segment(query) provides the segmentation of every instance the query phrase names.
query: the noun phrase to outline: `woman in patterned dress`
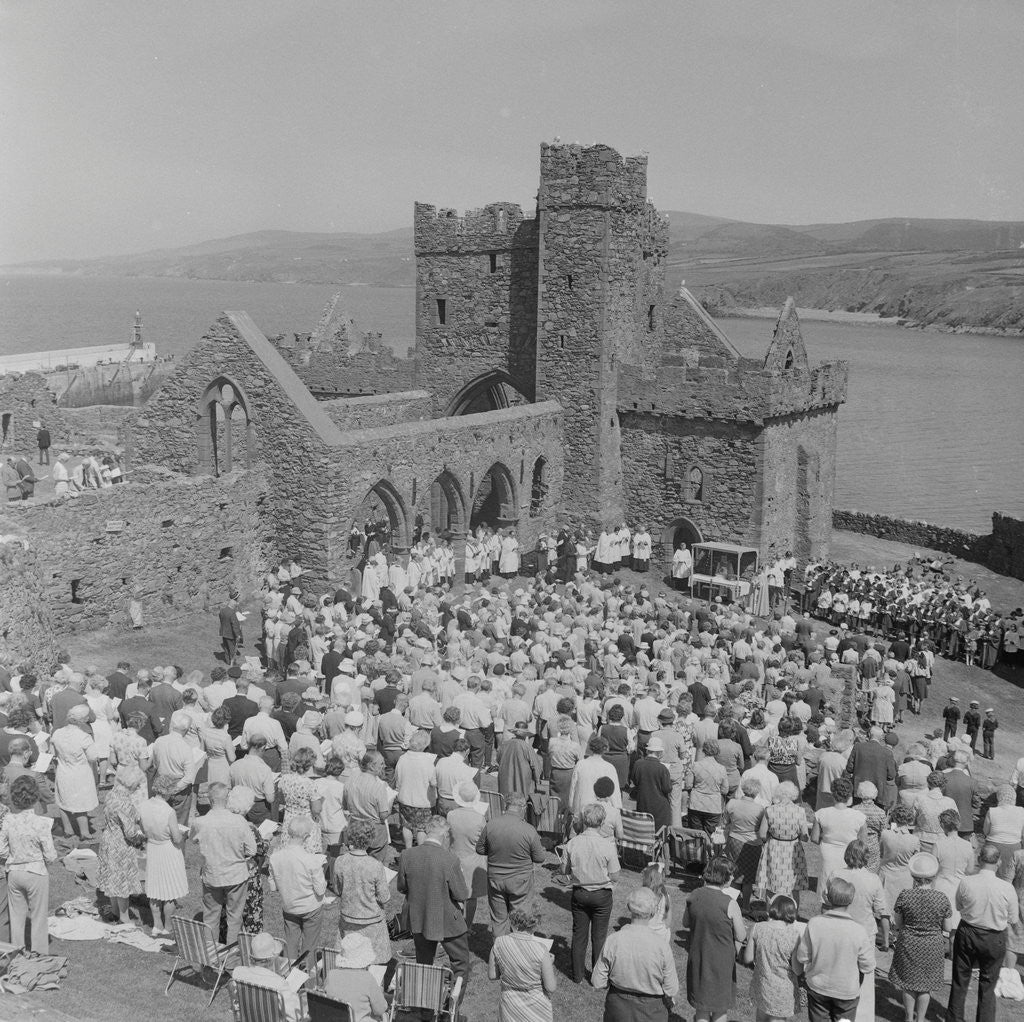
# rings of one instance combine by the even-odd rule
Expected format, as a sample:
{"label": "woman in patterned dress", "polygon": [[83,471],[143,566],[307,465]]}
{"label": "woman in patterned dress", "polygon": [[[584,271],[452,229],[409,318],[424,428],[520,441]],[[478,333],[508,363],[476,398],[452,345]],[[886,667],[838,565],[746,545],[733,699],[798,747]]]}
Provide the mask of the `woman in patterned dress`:
{"label": "woman in patterned dress", "polygon": [[758,832],[764,844],[754,889],[765,899],[770,894],[785,894],[797,899],[799,891],[806,889],[808,885],[805,850],[802,843],[808,839],[807,819],[802,807],[796,802],[799,793],[795,784],[785,780],[777,786],[772,805],[767,807]]}
{"label": "woman in patterned dress", "polygon": [[899,894],[894,909],[894,922],[897,938],[889,975],[890,983],[902,993],[907,1022],[924,1022],[932,991],[943,986],[943,965],[948,945],[948,934],[951,930],[952,908],[946,895],[934,889],[934,880],[939,870],[938,860],[930,853],[922,852],[912,856],[908,867],[913,879],[913,886]]}
{"label": "woman in patterned dress", "polygon": [[[115,770],[120,767],[137,767],[145,777],[150,762],[149,745],[138,732],[148,724],[148,719],[144,714],[135,713],[130,715],[123,730],[115,731],[110,742],[109,765]],[[144,782],[132,794],[132,800],[138,810],[147,798],[147,787]]]}
{"label": "woman in patterned dress", "polygon": [[553,1016],[551,998],[556,986],[553,958],[546,945],[532,936],[537,924],[537,914],[525,907],[519,907],[508,913],[511,932],[498,937],[492,947],[489,960],[489,978],[501,982],[498,1013],[498,1022],[552,1022]]}
{"label": "woman in patterned dress", "polygon": [[129,910],[129,899],[142,893],[138,864],[138,850],[144,839],[135,793],[144,786],[144,776],[136,766],[121,766],[117,771],[113,788],[106,797],[103,808],[104,826],[99,848],[97,886],[109,898],[119,923],[130,923]]}
{"label": "woman in patterned dress", "polygon": [[319,818],[323,802],[312,774],[317,757],[310,748],[299,747],[290,760],[291,772],[282,774],[278,782],[278,793],[282,800],[284,812],[281,826],[282,832],[286,831],[289,823],[293,818],[304,817],[313,821],[313,826],[304,842],[305,850],[313,854],[322,854],[324,850]]}
{"label": "woman in patterned dress", "polygon": [[[256,854],[247,860],[248,874],[246,897],[243,909],[242,932],[254,934],[263,932],[264,887],[262,878],[267,872],[267,855],[269,846],[256,827],[250,824],[256,844]],[[255,792],[242,784],[231,789],[227,797],[226,808],[231,812],[245,818],[255,803]],[[223,906],[220,917],[218,941],[223,944],[227,943],[227,909]]]}
{"label": "woman in patterned dress", "polygon": [[791,956],[803,930],[795,924],[798,910],[796,901],[782,894],[771,901],[768,920],[753,924],[743,954],[743,964],[754,965],[749,995],[755,1007],[757,1022],[774,1022],[791,1018],[796,1013],[797,997],[797,986],[790,968]]}
{"label": "woman in patterned dress", "polygon": [[177,790],[178,780],[167,776],[159,776],[152,784],[153,795],[145,801],[140,811],[141,825],[147,839],[145,890],[153,911],[153,936],[168,935],[167,924],[179,900],[187,896],[189,891],[182,850],[186,836],[179,825],[174,811],[166,801]]}
{"label": "woman in patterned dress", "polygon": [[335,861],[332,873],[333,888],[340,901],[339,931],[341,935],[360,933],[370,940],[374,950],[376,963],[383,965],[391,961],[393,954],[387,927],[386,914],[391,895],[387,873],[382,863],[368,854],[367,849],[374,843],[375,827],[368,821],[353,819],[344,833],[348,851]]}
{"label": "woman in patterned dress", "polygon": [[854,808],[866,816],[866,835],[864,839],[868,854],[868,860],[865,868],[877,874],[880,867],[880,836],[887,824],[887,814],[876,802],[879,793],[875,784],[869,781],[864,781],[857,785],[856,794],[860,801]]}

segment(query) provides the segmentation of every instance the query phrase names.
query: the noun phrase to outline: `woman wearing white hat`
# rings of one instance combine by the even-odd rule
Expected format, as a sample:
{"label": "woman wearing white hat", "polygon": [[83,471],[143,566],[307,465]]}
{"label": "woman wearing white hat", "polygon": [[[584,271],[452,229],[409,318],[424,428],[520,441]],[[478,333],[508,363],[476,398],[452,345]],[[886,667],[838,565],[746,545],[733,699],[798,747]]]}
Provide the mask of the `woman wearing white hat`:
{"label": "woman wearing white hat", "polygon": [[328,972],[325,983],[325,995],[344,1002],[349,1005],[351,1022],[362,1022],[367,1019],[382,1019],[387,1009],[387,1004],[381,985],[367,969],[375,962],[374,950],[369,940],[360,933],[348,933],[337,941],[336,947],[340,954],[335,967]]}
{"label": "woman wearing white hat", "polygon": [[458,858],[470,896],[465,905],[465,916],[468,927],[472,927],[478,899],[487,894],[487,858],[476,852],[476,845],[485,825],[489,805],[480,799],[480,790],[473,781],[464,781],[453,790],[454,808],[448,812],[447,819],[451,832],[451,851]]}
{"label": "woman wearing white hat", "polygon": [[250,956],[252,964],[248,966],[241,965],[232,970],[232,981],[250,983],[257,986],[275,990],[282,996],[287,1022],[298,1022],[302,1015],[302,1010],[298,995],[281,973],[288,971],[287,962],[282,958],[283,944],[269,933],[259,932],[253,938],[250,945]]}

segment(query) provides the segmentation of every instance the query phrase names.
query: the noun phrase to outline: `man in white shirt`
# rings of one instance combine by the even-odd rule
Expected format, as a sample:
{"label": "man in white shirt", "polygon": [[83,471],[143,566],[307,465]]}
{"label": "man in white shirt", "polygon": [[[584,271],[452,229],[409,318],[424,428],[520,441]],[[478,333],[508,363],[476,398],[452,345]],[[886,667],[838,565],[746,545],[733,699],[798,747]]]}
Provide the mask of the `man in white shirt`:
{"label": "man in white shirt", "polygon": [[470,746],[470,763],[479,769],[488,765],[493,748],[493,722],[490,710],[478,695],[480,687],[480,677],[473,675],[467,681],[467,689],[455,697],[451,704],[460,710],[460,722]]}
{"label": "man in white shirt", "polygon": [[276,748],[283,760],[288,752],[288,744],[281,723],[271,716],[274,706],[274,700],[268,696],[259,700],[259,712],[254,716],[247,719],[243,725],[241,741],[241,747],[247,749],[251,738],[258,734],[265,739],[267,749]]}
{"label": "man in white shirt", "polygon": [[470,752],[470,745],[463,737],[455,740],[453,752],[449,756],[437,759],[435,770],[437,793],[437,814],[443,816],[456,807],[454,794],[462,783],[468,781],[476,783],[479,770],[466,762]]}
{"label": "man in white shirt", "polygon": [[192,803],[192,783],[203,758],[201,754],[197,757],[198,750],[183,737],[190,730],[191,718],[182,711],[175,711],[171,716],[169,733],[157,738],[153,744],[151,753],[155,776],[171,777],[177,784],[177,790],[167,801],[175,812],[178,822],[182,827],[187,825]]}

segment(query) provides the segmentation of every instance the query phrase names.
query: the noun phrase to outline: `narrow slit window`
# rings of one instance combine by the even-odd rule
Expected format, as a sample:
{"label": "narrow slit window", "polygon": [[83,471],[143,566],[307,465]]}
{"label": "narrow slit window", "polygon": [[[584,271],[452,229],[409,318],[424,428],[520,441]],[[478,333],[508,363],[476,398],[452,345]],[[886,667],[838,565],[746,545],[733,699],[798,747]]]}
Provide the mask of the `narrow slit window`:
{"label": "narrow slit window", "polygon": [[436,313],[438,325],[446,325],[447,317],[447,303],[445,298],[438,298],[436,301]]}
{"label": "narrow slit window", "polygon": [[569,290],[573,290],[573,275],[569,273],[566,277],[566,283]]}
{"label": "narrow slit window", "polygon": [[74,604],[81,604],[85,601],[82,592],[81,579],[72,579],[70,583],[71,597],[71,602]]}
{"label": "narrow slit window", "polygon": [[649,332],[654,332],[655,328],[655,315],[656,305],[648,305],[647,327]]}
{"label": "narrow slit window", "polygon": [[497,253],[489,253],[489,272],[492,274],[497,273],[498,265]]}

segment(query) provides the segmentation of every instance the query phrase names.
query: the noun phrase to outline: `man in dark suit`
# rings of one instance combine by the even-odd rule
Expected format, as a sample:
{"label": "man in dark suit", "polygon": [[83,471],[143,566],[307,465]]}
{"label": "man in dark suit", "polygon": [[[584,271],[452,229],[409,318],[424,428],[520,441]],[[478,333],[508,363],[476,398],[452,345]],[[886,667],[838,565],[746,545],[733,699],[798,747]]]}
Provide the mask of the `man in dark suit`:
{"label": "man in dark suit", "polygon": [[239,678],[235,680],[236,695],[224,700],[222,706],[229,713],[228,734],[233,739],[237,739],[242,733],[246,720],[257,715],[259,711],[259,707],[257,703],[248,697],[249,683],[245,678]]}
{"label": "man in dark suit", "polygon": [[130,668],[130,663],[123,660],[118,663],[116,670],[107,676],[108,687],[106,694],[112,699],[124,700],[127,687],[131,680],[127,673]]}
{"label": "man in dark suit", "polygon": [[[162,731],[166,732],[168,723],[172,714],[183,707],[183,701],[181,693],[166,681],[167,674],[154,680],[149,695],[149,700],[156,708],[162,723]],[[169,673],[173,674],[173,669],[168,669]]]}
{"label": "man in dark suit", "polygon": [[505,797],[505,811],[503,815],[487,823],[481,833],[476,846],[477,853],[487,856],[488,901],[492,923],[492,931],[495,938],[509,932],[508,914],[529,897],[533,889],[534,863],[543,863],[545,852],[537,830],[524,820],[528,798],[521,792],[513,792]]}
{"label": "man in dark suit", "polygon": [[468,940],[468,928],[460,903],[467,901],[470,895],[458,858],[449,850],[450,832],[447,820],[434,815],[427,823],[423,843],[400,853],[397,870],[397,890],[406,896],[417,961],[421,964],[433,964],[438,942],[443,944],[455,975],[461,977],[464,991],[468,981],[471,961]]}
{"label": "man in dark suit", "polygon": [[[84,687],[84,679],[81,675],[73,674],[65,686],[57,691],[49,701],[49,710],[52,721],[52,728],[55,732],[66,724],[68,711],[75,705],[88,705],[83,693]],[[96,720],[95,715],[90,708],[88,719],[90,723]]]}
{"label": "man in dark suit", "polygon": [[135,713],[146,717],[147,723],[144,727],[140,728],[138,733],[150,744],[154,743],[155,738],[162,733],[162,722],[156,707],[149,699],[150,685],[148,680],[140,680],[137,684],[137,694],[122,701],[117,709],[123,726],[127,726],[129,720]]}
{"label": "man in dark suit", "polygon": [[326,692],[330,694],[332,681],[338,673],[341,662],[344,658],[343,650],[339,650],[335,646],[333,637],[331,638],[329,651],[323,655],[320,671],[324,676],[324,687]]}
{"label": "man in dark suit", "polygon": [[856,743],[851,751],[847,765],[846,772],[852,776],[855,790],[860,783],[868,780],[875,785],[879,794],[879,804],[888,810],[895,799],[896,766],[891,750],[884,743],[884,733],[880,727],[872,727],[868,733],[868,740]]}
{"label": "man in dark suit", "polygon": [[226,604],[219,609],[219,633],[221,638],[225,662],[233,663],[238,647],[243,643],[243,638],[241,626],[237,616],[237,602],[232,595]]}

